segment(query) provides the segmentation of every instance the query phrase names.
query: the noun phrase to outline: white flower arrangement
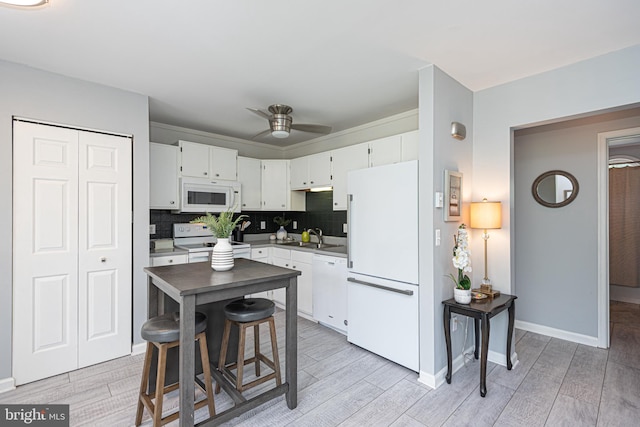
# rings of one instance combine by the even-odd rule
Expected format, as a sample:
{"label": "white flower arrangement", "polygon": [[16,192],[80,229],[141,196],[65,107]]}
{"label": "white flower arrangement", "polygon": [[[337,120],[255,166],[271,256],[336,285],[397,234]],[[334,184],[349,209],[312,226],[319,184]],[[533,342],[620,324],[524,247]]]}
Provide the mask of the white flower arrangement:
{"label": "white flower arrangement", "polygon": [[468,245],[468,233],[465,224],[460,224],[457,235],[454,235],[454,245],[452,262],[454,267],[458,270],[458,276],[457,280],[451,273],[449,276],[454,282],[457,288],[467,290],[471,288],[471,279],[464,273],[469,273],[472,271],[471,262],[471,254]]}

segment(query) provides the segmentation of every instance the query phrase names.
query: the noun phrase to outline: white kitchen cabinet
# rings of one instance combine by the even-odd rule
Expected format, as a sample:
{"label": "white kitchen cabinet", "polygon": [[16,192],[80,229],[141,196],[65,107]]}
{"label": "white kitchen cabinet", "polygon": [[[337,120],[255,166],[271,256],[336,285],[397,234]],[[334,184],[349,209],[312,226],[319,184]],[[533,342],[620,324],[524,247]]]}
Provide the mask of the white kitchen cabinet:
{"label": "white kitchen cabinet", "polygon": [[402,148],[402,161],[405,162],[405,161],[418,160],[418,149],[419,137],[418,130],[413,131],[401,134]]}
{"label": "white kitchen cabinet", "polygon": [[[312,265],[313,253],[304,251],[299,251],[274,247],[272,250],[272,257],[273,265],[296,270],[301,272],[301,275],[297,277],[298,310],[298,314],[308,319],[312,319],[313,311],[313,306],[312,297],[313,299],[312,284],[313,277],[312,270]],[[273,290],[273,300],[284,308],[286,299],[286,290],[283,288]]]}
{"label": "white kitchen cabinet", "polygon": [[290,167],[289,160],[262,160],[261,189],[262,187],[262,210],[273,211],[287,211],[291,210],[298,211],[305,211],[305,194],[298,192],[292,193],[290,186]]}
{"label": "white kitchen cabinet", "polygon": [[336,257],[314,254],[312,263],[313,301],[313,315],[314,319],[344,333],[347,331],[347,274],[348,274],[346,258]]}
{"label": "white kitchen cabinet", "polygon": [[250,210],[261,210],[261,174],[261,161],[258,159],[238,156],[238,180],[241,184],[241,210],[247,211]]}
{"label": "white kitchen cabinet", "polygon": [[369,167],[381,166],[381,165],[397,163],[402,161],[402,138],[400,134],[375,140],[369,142]]}
{"label": "white kitchen cabinet", "polygon": [[210,169],[210,176],[212,180],[217,180],[215,179],[237,181],[237,166],[238,150],[218,147],[210,147],[209,153],[210,157],[209,161]]}
{"label": "white kitchen cabinet", "polygon": [[331,151],[332,158],[333,210],[347,210],[347,173],[352,170],[363,169],[368,167],[368,142],[358,144]]}
{"label": "white kitchen cabinet", "polygon": [[[291,251],[288,249],[276,248],[275,246],[272,250],[272,264],[281,267],[288,268],[292,268],[291,259]],[[285,308],[286,298],[286,290],[283,288],[273,289],[272,297],[273,301],[278,304],[281,308]]]}
{"label": "white kitchen cabinet", "polygon": [[290,160],[290,181],[291,189],[293,190],[308,189],[308,160],[307,156],[293,159]]}
{"label": "white kitchen cabinet", "polygon": [[203,178],[209,178],[209,150],[210,146],[186,141],[179,141],[180,156],[181,176],[185,176]]}
{"label": "white kitchen cabinet", "polygon": [[180,154],[181,176],[204,178],[212,180],[237,180],[237,150],[217,147],[182,140],[178,142],[180,149]]}
{"label": "white kitchen cabinet", "polygon": [[179,196],[178,191],[179,157],[179,151],[178,147],[164,144],[149,143],[150,181],[150,209],[178,209]]}
{"label": "white kitchen cabinet", "polygon": [[313,258],[313,253],[303,251],[291,250],[291,263],[293,269],[301,272],[301,275],[297,279],[298,310],[298,314],[311,319],[313,318],[313,268],[312,264]]}
{"label": "white kitchen cabinet", "polygon": [[331,186],[331,152],[327,151],[312,155],[302,157],[291,160],[291,189],[298,190],[322,187],[327,187]]}
{"label": "white kitchen cabinet", "polygon": [[[251,248],[251,259],[260,262],[264,263],[271,264],[270,247],[263,247],[259,248]],[[265,298],[273,301],[273,289],[268,291],[261,292],[254,294],[249,295],[254,298]]]}
{"label": "white kitchen cabinet", "polygon": [[188,254],[172,254],[174,255],[156,256],[150,258],[150,266],[161,266],[179,264],[184,264],[188,263]]}

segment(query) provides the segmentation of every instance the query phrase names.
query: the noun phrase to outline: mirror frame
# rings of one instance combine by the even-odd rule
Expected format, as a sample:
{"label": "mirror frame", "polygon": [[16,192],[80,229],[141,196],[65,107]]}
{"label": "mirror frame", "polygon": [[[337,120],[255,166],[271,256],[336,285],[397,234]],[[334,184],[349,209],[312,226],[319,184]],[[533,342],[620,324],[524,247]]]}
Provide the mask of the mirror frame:
{"label": "mirror frame", "polygon": [[[559,170],[551,170],[540,175],[535,179],[532,185],[532,194],[535,200],[540,204],[546,207],[553,208],[557,208],[565,206],[569,204],[575,200],[579,191],[579,185],[577,179],[571,174],[565,171]],[[537,194],[537,188],[541,181],[550,176],[554,176],[559,175],[566,177],[572,184],[573,188],[571,196],[562,202],[551,203],[544,200]]]}

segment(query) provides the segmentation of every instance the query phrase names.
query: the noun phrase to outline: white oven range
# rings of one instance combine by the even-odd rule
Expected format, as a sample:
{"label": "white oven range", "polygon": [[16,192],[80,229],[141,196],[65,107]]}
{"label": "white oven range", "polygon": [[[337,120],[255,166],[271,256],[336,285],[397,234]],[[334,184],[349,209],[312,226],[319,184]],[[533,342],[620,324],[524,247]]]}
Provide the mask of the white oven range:
{"label": "white oven range", "polygon": [[[181,223],[177,223],[173,225],[174,247],[188,251],[188,263],[203,262],[210,262],[210,254],[217,239],[213,235],[211,231],[201,224]],[[251,253],[251,249],[249,244],[241,242],[230,242],[233,248],[234,258],[250,258]]]}

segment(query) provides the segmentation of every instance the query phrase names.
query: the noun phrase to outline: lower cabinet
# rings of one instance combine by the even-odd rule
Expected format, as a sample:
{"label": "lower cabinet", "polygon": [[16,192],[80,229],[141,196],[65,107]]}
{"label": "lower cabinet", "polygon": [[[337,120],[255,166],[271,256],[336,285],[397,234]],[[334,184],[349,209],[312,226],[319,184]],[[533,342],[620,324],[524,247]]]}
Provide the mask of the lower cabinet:
{"label": "lower cabinet", "polygon": [[[270,247],[263,247],[259,248],[251,248],[251,259],[260,262],[264,263],[271,264]],[[273,291],[271,290],[249,295],[250,297],[255,298],[265,298],[273,301]]]}
{"label": "lower cabinet", "polygon": [[346,333],[347,329],[347,262],[346,258],[328,256],[316,254],[313,257],[312,271],[313,289],[313,313],[314,319],[341,332]]}
{"label": "lower cabinet", "polygon": [[188,263],[188,254],[175,254],[173,255],[160,256],[150,257],[150,266],[161,266],[177,264],[181,264]]}
{"label": "lower cabinet", "polygon": [[[272,259],[273,265],[300,271],[301,275],[297,277],[298,310],[298,314],[306,318],[312,319],[313,313],[312,290],[312,265],[313,253],[309,252],[278,248],[272,248]],[[286,300],[286,292],[284,288],[273,290],[273,301],[284,307]]]}

